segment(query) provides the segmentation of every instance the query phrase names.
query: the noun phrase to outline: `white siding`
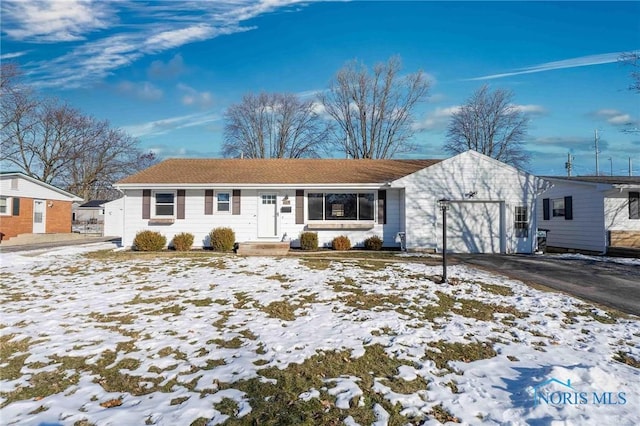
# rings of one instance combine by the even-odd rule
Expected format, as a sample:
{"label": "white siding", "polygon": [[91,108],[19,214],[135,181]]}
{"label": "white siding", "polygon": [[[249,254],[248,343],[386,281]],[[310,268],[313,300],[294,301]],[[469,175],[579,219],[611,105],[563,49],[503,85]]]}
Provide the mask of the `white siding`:
{"label": "white siding", "polygon": [[[616,189],[607,192],[604,199],[605,229],[606,231],[615,230],[640,231],[640,219],[629,219],[629,190],[625,189],[620,191]],[[638,192],[640,189],[636,188],[632,192]]]}
{"label": "white siding", "polygon": [[[535,216],[533,216],[535,196],[541,191],[542,181],[534,176],[521,172],[514,168],[473,151],[468,151],[398,180],[392,185],[405,187],[406,199],[406,227],[408,248],[440,251],[442,247],[441,215],[437,200],[445,198],[451,200],[472,200],[478,202],[478,216],[484,215],[482,210],[483,202],[504,203],[504,220],[502,234],[503,241],[501,245],[505,252],[531,253],[535,247]],[[527,206],[529,210],[529,225],[531,229],[528,237],[520,238],[515,237],[513,211],[517,205]],[[464,248],[469,252],[483,252],[487,246],[469,243]],[[482,232],[481,228],[472,226],[468,231],[475,238]],[[462,229],[453,229],[448,226],[448,235],[457,235],[461,237]],[[494,219],[490,214],[483,221],[494,227],[500,225],[493,223]],[[457,218],[448,216],[449,222],[455,224]],[[471,199],[464,194],[475,193]]]}
{"label": "white siding", "polygon": [[103,235],[110,237],[123,237],[123,232],[124,198],[120,198],[106,203],[104,205],[105,212],[104,219],[104,228]]}
{"label": "white siding", "polygon": [[[555,180],[552,187],[539,196],[537,209],[538,227],[550,231],[547,235],[547,246],[591,251],[604,252],[606,248],[606,232],[604,228],[604,192],[597,190],[597,184],[567,181],[559,181]],[[567,220],[563,217],[554,217],[551,212],[549,220],[543,220],[543,199],[560,199],[568,196],[572,196],[573,214],[573,220]]]}
{"label": "white siding", "polygon": [[[299,234],[307,229],[305,224],[296,224],[296,188],[289,189],[241,189],[241,215],[234,215],[230,213],[205,215],[205,189],[187,189],[185,197],[185,219],[175,219],[174,223],[163,225],[150,225],[149,219],[142,219],[142,190],[126,190],[123,198],[125,208],[124,231],[117,234],[122,234],[122,245],[130,248],[137,232],[148,229],[160,232],[167,237],[168,244],[176,233],[187,232],[194,234],[194,247],[205,247],[209,245],[208,235],[211,230],[217,227],[230,227],[235,231],[237,242],[250,241],[258,241],[258,206],[260,193],[277,193],[277,212],[276,237],[270,240],[290,240],[293,247],[299,246]],[[335,236],[345,235],[349,237],[353,245],[361,245],[368,236],[377,235],[384,239],[385,246],[395,247],[400,245],[395,242],[396,234],[401,230],[401,190],[387,190],[387,225],[376,224],[371,230],[318,230],[319,243],[320,247],[329,245]],[[281,211],[285,197],[290,201],[291,212],[285,213]],[[324,192],[320,189],[308,192]],[[107,235],[107,225],[105,225],[105,235]],[[307,213],[305,200],[305,218]]]}
{"label": "white siding", "polygon": [[[5,176],[0,176],[0,194],[4,196],[51,200],[70,201],[74,201],[75,199],[38,183],[26,179],[20,176],[14,176],[9,175]],[[17,188],[12,189],[12,180],[17,178]]]}

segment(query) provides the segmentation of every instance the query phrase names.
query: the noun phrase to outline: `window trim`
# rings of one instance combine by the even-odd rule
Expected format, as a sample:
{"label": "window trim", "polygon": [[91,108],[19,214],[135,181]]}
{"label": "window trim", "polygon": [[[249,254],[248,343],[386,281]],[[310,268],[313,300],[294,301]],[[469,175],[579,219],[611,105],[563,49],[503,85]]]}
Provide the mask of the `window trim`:
{"label": "window trim", "polygon": [[[216,214],[224,214],[222,215],[232,214],[232,190],[214,190],[213,205],[213,212]],[[221,194],[227,194],[229,199],[225,202],[228,206],[228,210],[219,210],[219,206],[218,195]]]}
{"label": "window trim", "polygon": [[529,213],[527,205],[516,205],[514,208],[514,233],[517,238],[529,238]]}
{"label": "window trim", "polygon": [[[150,217],[152,219],[168,219],[170,218],[175,219],[177,214],[177,191],[173,190],[158,190],[152,192],[151,197],[152,211]],[[161,215],[157,214],[157,205],[172,205],[173,207],[171,215]],[[171,204],[167,203],[157,203],[157,194],[171,194],[173,197],[173,201]]]}
{"label": "window trim", "polygon": [[10,216],[13,214],[12,205],[12,197],[2,195],[4,196],[0,196],[0,199],[5,199],[5,212],[0,212],[0,216]]}
{"label": "window trim", "polygon": [[[304,197],[305,201],[305,207],[304,216],[307,222],[312,225],[329,224],[372,224],[376,223],[377,213],[377,201],[378,199],[376,190],[351,191],[347,190],[323,191],[314,191],[316,190],[306,192]],[[327,194],[346,194],[355,195],[356,213],[356,219],[327,219],[326,214],[327,210],[326,199]],[[309,195],[322,194],[322,219],[309,219]],[[372,195],[371,206],[371,219],[360,219],[360,203],[361,195]]]}

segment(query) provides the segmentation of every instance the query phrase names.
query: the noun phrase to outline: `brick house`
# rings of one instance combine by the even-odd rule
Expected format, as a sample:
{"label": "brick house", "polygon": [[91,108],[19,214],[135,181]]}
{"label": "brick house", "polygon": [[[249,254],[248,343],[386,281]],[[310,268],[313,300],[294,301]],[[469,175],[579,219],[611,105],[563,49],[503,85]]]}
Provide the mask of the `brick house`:
{"label": "brick house", "polygon": [[72,211],[72,203],[83,200],[72,194],[54,186],[40,181],[21,172],[0,172],[0,241],[7,240],[20,234],[65,233],[71,233]]}

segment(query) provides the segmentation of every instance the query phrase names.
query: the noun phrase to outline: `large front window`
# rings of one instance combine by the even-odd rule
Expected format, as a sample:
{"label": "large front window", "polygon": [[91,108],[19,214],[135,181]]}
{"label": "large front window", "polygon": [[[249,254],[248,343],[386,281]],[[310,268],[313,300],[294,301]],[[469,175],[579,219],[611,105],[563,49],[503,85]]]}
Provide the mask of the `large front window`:
{"label": "large front window", "polygon": [[175,197],[175,193],[155,193],[155,216],[174,216]]}
{"label": "large front window", "polygon": [[368,220],[370,221],[374,219],[374,193],[309,193],[307,198],[308,202],[308,220],[349,220],[353,221],[360,220]]}

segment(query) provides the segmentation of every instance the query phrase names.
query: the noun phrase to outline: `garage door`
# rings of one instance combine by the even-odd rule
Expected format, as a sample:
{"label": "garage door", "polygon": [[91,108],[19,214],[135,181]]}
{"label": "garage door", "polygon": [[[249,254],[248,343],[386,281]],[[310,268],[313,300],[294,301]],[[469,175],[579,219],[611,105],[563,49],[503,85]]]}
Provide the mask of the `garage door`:
{"label": "garage door", "polygon": [[[501,202],[450,202],[450,207],[447,213],[447,252],[460,253],[501,253]],[[442,217],[440,216],[437,230],[440,250],[442,247]]]}

